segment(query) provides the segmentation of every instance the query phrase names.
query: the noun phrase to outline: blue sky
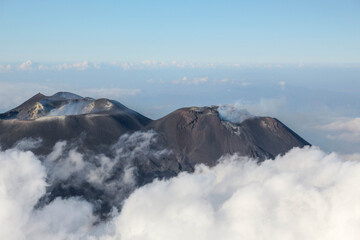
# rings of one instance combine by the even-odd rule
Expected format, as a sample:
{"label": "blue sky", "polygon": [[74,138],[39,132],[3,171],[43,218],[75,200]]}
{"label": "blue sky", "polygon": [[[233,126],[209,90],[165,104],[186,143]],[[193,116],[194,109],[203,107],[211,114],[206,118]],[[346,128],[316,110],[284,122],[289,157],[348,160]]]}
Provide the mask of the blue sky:
{"label": "blue sky", "polygon": [[138,62],[145,60],[244,63],[360,63],[360,13],[360,1],[205,1],[15,1],[1,0],[0,5],[0,62],[16,62],[28,60],[47,62],[78,61],[95,61],[99,62],[124,61]]}

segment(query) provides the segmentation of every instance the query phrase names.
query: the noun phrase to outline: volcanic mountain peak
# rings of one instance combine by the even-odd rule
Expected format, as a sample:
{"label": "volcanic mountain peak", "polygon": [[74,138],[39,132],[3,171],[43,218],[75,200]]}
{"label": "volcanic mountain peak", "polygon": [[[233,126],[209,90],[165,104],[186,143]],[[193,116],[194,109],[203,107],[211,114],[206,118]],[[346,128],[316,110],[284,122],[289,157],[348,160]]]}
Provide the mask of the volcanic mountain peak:
{"label": "volcanic mountain peak", "polygon": [[148,127],[156,130],[164,138],[168,145],[187,156],[189,161],[196,159],[197,163],[204,163],[208,165],[214,165],[217,159],[224,154],[240,153],[240,155],[249,156],[262,159],[267,158],[273,158],[279,154],[285,153],[293,147],[301,147],[310,143],[308,143],[278,120],[270,117],[256,117],[245,113],[245,118],[240,112],[234,121],[224,120],[223,116],[225,112],[220,113],[216,105],[211,107],[197,107],[183,108],[179,109],[160,119],[151,122]]}
{"label": "volcanic mountain peak", "polygon": [[[70,93],[61,92],[50,96],[38,94],[14,109],[0,115],[0,149],[7,149],[29,144],[29,139],[36,140],[38,144],[30,144],[31,149],[35,154],[43,156],[42,161],[57,169],[69,165],[70,154],[75,151],[81,154],[84,167],[80,172],[72,172],[66,167],[66,178],[57,180],[51,183],[43,200],[43,204],[60,197],[80,196],[93,204],[100,215],[106,217],[114,206],[120,209],[123,200],[134,190],[133,186],[141,186],[158,178],[170,178],[182,171],[194,171],[196,164],[203,164],[214,167],[220,157],[227,154],[237,154],[254,158],[259,161],[285,153],[294,147],[302,147],[310,144],[276,119],[268,117],[256,117],[241,109],[231,106],[191,107],[179,109],[157,120],[152,120],[126,107],[118,102],[104,98],[98,99],[86,98]],[[64,146],[56,163],[44,156],[49,156],[59,147],[59,143]],[[101,184],[91,181],[86,177],[95,172],[101,172]],[[125,176],[130,171],[132,177],[129,185]],[[25,138],[25,144],[20,144]],[[116,191],[111,187],[116,185]]]}
{"label": "volcanic mountain peak", "polygon": [[59,92],[51,96],[46,96],[40,93],[37,94],[19,106],[7,112],[0,115],[0,119],[11,119],[30,120],[34,120],[42,117],[76,115],[85,114],[114,113],[128,110],[125,106],[115,101],[103,98],[99,99],[95,99],[88,97],[84,97],[68,92]]}
{"label": "volcanic mountain peak", "polygon": [[[129,131],[140,131],[154,130],[158,133],[161,140],[167,147],[180,153],[186,160],[206,163],[212,165],[221,155],[229,153],[237,153],[263,159],[267,157],[272,158],[289,150],[293,147],[301,147],[309,144],[303,139],[276,119],[268,117],[257,117],[252,115],[245,110],[237,108],[231,105],[225,105],[206,107],[189,107],[179,109],[157,120],[152,120],[128,108],[116,101],[103,98],[95,99],[66,92],[59,92],[51,96],[37,94],[19,106],[7,112],[0,115],[0,120],[14,119],[12,123],[8,121],[0,122],[0,127],[4,126],[2,136],[6,141],[6,146],[10,146],[22,138],[36,136],[44,139],[45,144],[49,138],[48,144],[42,151],[48,151],[57,140],[64,139],[76,139],[81,133],[85,133],[90,142],[86,148],[96,147],[97,144],[114,142],[123,134]],[[39,120],[25,126],[22,121],[14,120]],[[10,134],[13,128],[17,130]]]}

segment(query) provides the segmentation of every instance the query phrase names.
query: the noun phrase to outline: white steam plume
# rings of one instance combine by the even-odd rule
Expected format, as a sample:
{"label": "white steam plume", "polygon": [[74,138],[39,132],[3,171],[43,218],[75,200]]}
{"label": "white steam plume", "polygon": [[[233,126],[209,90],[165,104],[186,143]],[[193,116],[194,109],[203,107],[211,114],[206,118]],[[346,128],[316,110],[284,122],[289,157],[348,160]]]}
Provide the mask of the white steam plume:
{"label": "white steam plume", "polygon": [[246,101],[240,100],[233,104],[220,105],[218,109],[219,115],[223,120],[228,121],[235,123],[240,123],[245,120],[257,116],[276,116],[286,104],[286,98],[276,98],[270,99],[262,98],[256,102]]}
{"label": "white steam plume", "polygon": [[240,123],[247,119],[252,118],[254,118],[254,116],[252,115],[246,110],[241,106],[236,104],[223,104],[225,105],[220,105],[218,109],[217,110],[219,114],[219,116],[222,120],[227,121],[234,123]]}
{"label": "white steam plume", "polygon": [[93,100],[84,100],[82,101],[71,101],[68,103],[58,108],[54,109],[47,114],[47,116],[55,116],[74,115],[90,113],[92,109],[93,105]]}

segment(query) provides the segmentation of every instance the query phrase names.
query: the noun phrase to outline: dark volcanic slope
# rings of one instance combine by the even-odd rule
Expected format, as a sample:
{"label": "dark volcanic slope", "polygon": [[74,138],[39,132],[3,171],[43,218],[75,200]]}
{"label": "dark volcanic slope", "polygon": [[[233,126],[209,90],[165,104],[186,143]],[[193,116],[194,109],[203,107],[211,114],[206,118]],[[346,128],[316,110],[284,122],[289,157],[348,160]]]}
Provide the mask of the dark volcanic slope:
{"label": "dark volcanic slope", "polygon": [[107,145],[115,143],[121,135],[129,131],[136,131],[141,129],[152,120],[134,111],[115,101],[106,99],[101,99],[83,98],[74,94],[64,92],[60,92],[52,96],[45,96],[39,93],[28,100],[19,106],[7,112],[0,115],[0,144],[4,150],[11,147],[17,142],[25,138],[39,138],[43,140],[43,144],[38,148],[33,150],[36,153],[46,154],[51,151],[55,143],[61,140],[74,141],[81,139],[82,143],[81,147],[92,149],[100,148],[103,145]]}
{"label": "dark volcanic slope", "polygon": [[104,99],[83,98],[74,94],[61,92],[48,97],[39,93],[21,105],[12,110],[0,115],[0,145],[6,149],[12,147],[16,142],[24,138],[39,138],[43,140],[43,144],[34,152],[45,154],[50,152],[55,143],[61,140],[76,140],[81,137],[84,148],[96,149],[103,145],[113,144],[122,134],[133,131],[154,129],[159,135],[159,144],[174,151],[177,161],[183,169],[191,170],[198,163],[203,163],[213,166],[218,158],[225,154],[238,153],[245,156],[249,156],[262,159],[267,158],[274,158],[277,154],[282,154],[294,147],[301,147],[309,144],[279,121],[269,117],[259,117],[248,119],[239,124],[221,120],[217,111],[217,107],[189,108],[179,109],[160,119],[153,121],[115,101]]}
{"label": "dark volcanic slope", "polygon": [[[32,151],[40,157],[47,169],[49,181],[48,192],[40,202],[39,206],[59,197],[81,196],[95,205],[95,211],[105,218],[114,206],[120,208],[123,200],[137,187],[145,184],[157,178],[168,178],[176,175],[182,171],[193,171],[196,164],[203,163],[212,167],[222,155],[237,153],[261,160],[285,153],[294,147],[302,147],[308,143],[276,119],[268,117],[257,117],[248,119],[238,124],[221,120],[216,107],[190,108],[179,109],[160,119],[153,121],[115,101],[104,99],[85,98],[71,93],[61,92],[51,96],[38,94],[19,106],[0,115],[0,145],[2,150],[14,147],[19,141],[27,138],[42,139],[42,144],[32,146]],[[56,157],[53,150],[56,143],[63,140],[67,141],[66,148],[60,149],[60,155]],[[74,149],[83,155],[80,157],[73,152]]]}
{"label": "dark volcanic slope", "polygon": [[116,114],[121,113],[129,115],[133,117],[143,125],[148,123],[150,119],[128,108],[116,101],[103,98],[99,99],[95,99],[87,97],[84,98],[76,94],[65,92],[59,92],[51,96],[46,96],[40,93],[37,94],[19,106],[11,110],[0,115],[0,119],[9,120],[9,119],[30,120],[34,120],[46,116],[61,116],[87,114]]}
{"label": "dark volcanic slope", "polygon": [[197,163],[204,163],[211,166],[215,164],[217,159],[225,154],[239,153],[240,155],[249,156],[262,159],[267,158],[274,158],[276,155],[285,153],[294,147],[302,147],[309,144],[307,142],[276,119],[268,117],[259,117],[248,119],[238,124],[233,123],[221,120],[217,111],[217,107],[194,108],[184,108],[177,110],[161,119],[151,122],[148,127],[156,130],[171,149],[174,149],[178,155],[179,161],[193,166]]}
{"label": "dark volcanic slope", "polygon": [[81,140],[81,147],[95,150],[97,148],[101,151],[100,147],[103,145],[107,145],[115,143],[121,135],[129,131],[134,131],[139,130],[143,127],[142,122],[139,121],[134,117],[125,113],[117,113],[112,115],[79,115],[55,117],[45,117],[34,120],[0,120],[0,142],[3,149],[6,149],[11,147],[20,140],[25,138],[42,139],[42,143],[39,148],[32,150],[38,154],[47,154],[52,151],[52,149],[56,142],[63,140],[72,141]]}

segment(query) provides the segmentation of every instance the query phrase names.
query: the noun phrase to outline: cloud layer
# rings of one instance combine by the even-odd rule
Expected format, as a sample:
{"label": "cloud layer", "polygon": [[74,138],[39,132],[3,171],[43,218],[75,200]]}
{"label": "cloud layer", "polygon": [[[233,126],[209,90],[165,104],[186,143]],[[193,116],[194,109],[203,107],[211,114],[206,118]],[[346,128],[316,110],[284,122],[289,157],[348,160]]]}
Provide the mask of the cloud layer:
{"label": "cloud layer", "polygon": [[316,148],[307,148],[303,149],[294,149],[284,156],[276,158],[274,162],[270,160],[258,165],[253,161],[235,156],[222,157],[222,163],[211,169],[203,166],[198,167],[194,174],[182,174],[178,177],[167,181],[155,182],[150,185],[137,190],[127,201],[121,214],[117,219],[118,232],[126,239],[265,239],[299,239],[357,239],[359,235],[360,217],[360,191],[356,184],[360,179],[360,163],[356,161],[347,162],[342,160],[335,154],[328,155]]}
{"label": "cloud layer", "polygon": [[[20,71],[70,71],[68,70],[82,71],[94,69],[106,69],[113,68],[128,71],[126,70],[173,69],[213,69],[217,68],[236,69],[242,70],[243,69],[254,69],[258,68],[265,69],[283,69],[290,68],[295,69],[319,67],[333,67],[341,69],[350,69],[348,68],[356,69],[360,68],[360,65],[355,63],[345,64],[295,64],[297,63],[289,64],[280,64],[258,63],[235,63],[213,62],[207,62],[175,61],[147,60],[134,62],[118,61],[107,62],[79,61],[64,62],[60,63],[38,62],[29,59],[25,61],[16,63],[0,63],[0,72],[8,72],[17,70]],[[198,78],[193,80],[193,82],[207,82],[206,78]],[[174,82],[177,83],[191,83],[192,81],[185,79]],[[282,88],[285,86],[286,82],[280,80],[279,84]]]}
{"label": "cloud layer", "polygon": [[360,159],[345,161],[335,154],[327,154],[314,147],[302,149],[294,149],[285,155],[274,160],[268,160],[259,165],[250,159],[235,155],[223,157],[218,165],[212,168],[199,165],[194,173],[182,173],[177,177],[164,181],[156,181],[137,190],[127,199],[121,213],[114,212],[112,220],[98,224],[94,224],[96,220],[92,213],[92,205],[85,201],[77,198],[57,199],[41,209],[33,209],[37,201],[45,192],[46,169],[32,153],[14,149],[0,152],[0,239],[135,239],[197,239],[270,239],[309,239],[358,239],[360,232],[360,191],[357,184],[360,180]]}
{"label": "cloud layer", "polygon": [[39,157],[46,169],[48,187],[46,196],[42,198],[38,205],[43,206],[50,202],[57,196],[68,197],[70,192],[80,192],[81,196],[94,205],[94,211],[99,215],[106,218],[112,210],[116,211],[120,209],[124,201],[139,184],[138,177],[138,169],[145,165],[149,159],[161,159],[171,154],[170,150],[157,148],[157,134],[153,131],[143,132],[139,131],[131,134],[123,134],[115,144],[103,149],[104,154],[93,154],[92,152],[82,153],[78,153],[77,147],[81,148],[81,143],[70,143],[63,141],[56,143],[53,150],[47,157]]}
{"label": "cloud layer", "polygon": [[328,124],[321,126],[318,127],[319,129],[332,132],[332,133],[327,136],[330,139],[342,141],[353,142],[360,142],[360,118],[347,118],[343,119],[337,120]]}

